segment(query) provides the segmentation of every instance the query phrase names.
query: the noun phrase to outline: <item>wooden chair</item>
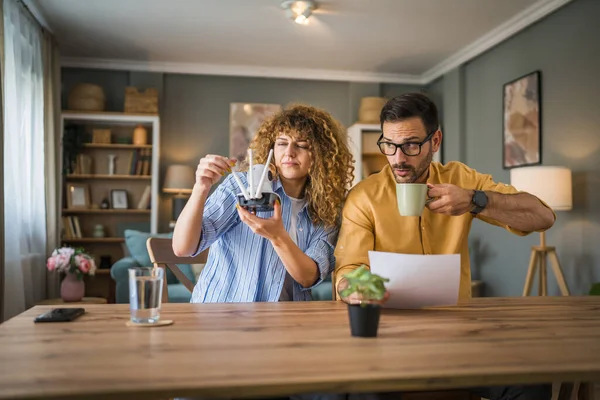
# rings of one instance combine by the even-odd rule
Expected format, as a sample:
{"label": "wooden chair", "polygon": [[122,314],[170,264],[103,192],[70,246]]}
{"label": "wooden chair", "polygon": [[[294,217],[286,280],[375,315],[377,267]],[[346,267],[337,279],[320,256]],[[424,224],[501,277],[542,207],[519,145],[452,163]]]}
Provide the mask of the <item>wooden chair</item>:
{"label": "wooden chair", "polygon": [[204,251],[195,257],[179,257],[174,254],[172,247],[172,239],[162,238],[149,238],[146,243],[150,259],[154,266],[166,269],[163,281],[162,300],[163,304],[168,302],[168,292],[166,275],[167,269],[171,270],[176,277],[191,293],[194,288],[194,283],[178,268],[176,264],[202,264],[206,263],[208,255],[208,249]]}

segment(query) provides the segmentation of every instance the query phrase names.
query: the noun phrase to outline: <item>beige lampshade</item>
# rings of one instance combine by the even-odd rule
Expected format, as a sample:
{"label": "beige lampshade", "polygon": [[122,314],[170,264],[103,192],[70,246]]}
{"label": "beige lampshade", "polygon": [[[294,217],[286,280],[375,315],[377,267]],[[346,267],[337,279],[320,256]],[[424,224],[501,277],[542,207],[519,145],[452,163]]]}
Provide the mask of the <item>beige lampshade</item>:
{"label": "beige lampshade", "polygon": [[572,174],[569,168],[554,166],[534,166],[511,169],[510,177],[512,186],[521,191],[524,191],[536,196],[546,203],[554,210],[559,211],[572,210]]}
{"label": "beige lampshade", "polygon": [[163,192],[180,194],[185,193],[191,194],[195,179],[194,169],[186,165],[179,165],[175,164],[168,167],[163,188]]}

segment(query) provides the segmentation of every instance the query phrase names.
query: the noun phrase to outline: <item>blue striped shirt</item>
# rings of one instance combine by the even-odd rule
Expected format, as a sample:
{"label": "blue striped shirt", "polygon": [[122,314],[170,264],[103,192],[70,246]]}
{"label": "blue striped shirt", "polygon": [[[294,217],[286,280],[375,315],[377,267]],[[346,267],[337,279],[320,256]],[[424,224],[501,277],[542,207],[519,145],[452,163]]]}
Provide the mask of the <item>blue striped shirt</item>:
{"label": "blue striped shirt", "polygon": [[[191,303],[228,302],[245,302],[278,301],[285,279],[286,269],[269,241],[254,232],[240,219],[235,206],[239,189],[233,177],[229,175],[215,190],[206,201],[203,217],[201,236],[197,254],[210,247],[208,260],[200,275],[191,297]],[[305,288],[293,281],[293,301],[307,301],[312,299],[310,289],[324,280],[332,271],[335,265],[334,250],[338,232],[338,227],[326,227],[322,224],[315,225],[311,220],[306,205],[297,216],[297,245],[304,253],[315,261],[319,271],[319,278],[311,287]],[[289,232],[292,205],[292,201],[285,193],[280,181],[276,179],[273,183],[273,190],[281,197],[282,217],[285,229]],[[257,217],[270,218],[274,212],[258,212]],[[246,174],[237,173],[243,184],[247,186]]]}

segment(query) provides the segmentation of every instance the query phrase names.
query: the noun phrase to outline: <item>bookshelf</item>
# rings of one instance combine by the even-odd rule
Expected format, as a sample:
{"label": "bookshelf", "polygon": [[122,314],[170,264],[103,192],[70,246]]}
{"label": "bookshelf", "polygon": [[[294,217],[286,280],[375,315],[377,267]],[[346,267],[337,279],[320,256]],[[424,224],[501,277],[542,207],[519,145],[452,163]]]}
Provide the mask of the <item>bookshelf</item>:
{"label": "bookshelf", "polygon": [[[158,115],[120,113],[116,112],[94,112],[62,111],[61,124],[63,153],[68,155],[62,181],[62,210],[61,214],[62,230],[61,242],[66,246],[81,247],[94,256],[97,265],[101,266],[101,260],[110,257],[110,266],[125,255],[123,232],[127,228],[157,233],[158,221],[160,120]],[[99,270],[97,275],[86,282],[86,296],[110,297],[106,289],[114,284],[108,270]],[[134,131],[140,126],[145,129],[145,141],[141,144],[134,144]]]}

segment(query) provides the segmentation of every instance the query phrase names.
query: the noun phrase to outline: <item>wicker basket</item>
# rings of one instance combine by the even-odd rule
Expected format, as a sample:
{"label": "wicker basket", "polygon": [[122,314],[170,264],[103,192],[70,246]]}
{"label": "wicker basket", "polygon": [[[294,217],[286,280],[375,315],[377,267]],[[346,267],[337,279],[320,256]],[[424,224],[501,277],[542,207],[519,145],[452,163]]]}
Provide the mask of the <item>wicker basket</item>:
{"label": "wicker basket", "polygon": [[125,100],[124,111],[127,113],[158,114],[158,90],[154,88],[149,88],[140,93],[136,87],[127,87],[125,91]]}
{"label": "wicker basket", "polygon": [[94,84],[84,83],[80,83],[73,88],[69,94],[68,101],[68,106],[69,110],[82,111],[104,111],[105,107],[105,95],[102,87]]}
{"label": "wicker basket", "polygon": [[380,114],[383,107],[386,104],[387,100],[386,98],[376,97],[365,97],[361,99],[359,111],[358,115],[360,123],[371,124],[376,124],[380,122]]}

